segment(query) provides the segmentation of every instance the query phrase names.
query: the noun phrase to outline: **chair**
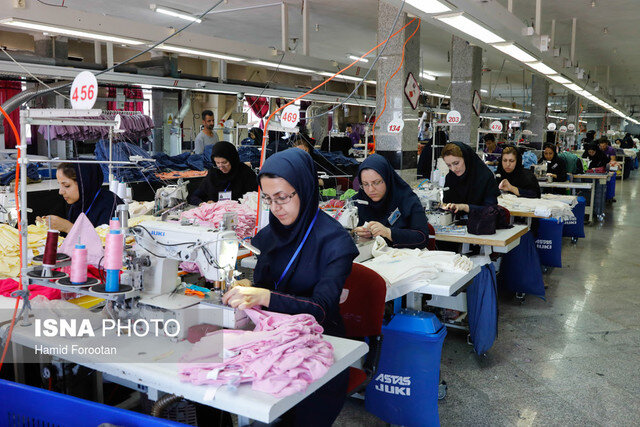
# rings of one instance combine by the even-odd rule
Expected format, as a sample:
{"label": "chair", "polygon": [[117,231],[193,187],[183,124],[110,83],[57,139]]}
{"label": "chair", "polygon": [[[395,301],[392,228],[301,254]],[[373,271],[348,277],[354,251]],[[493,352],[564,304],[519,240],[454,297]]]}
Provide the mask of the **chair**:
{"label": "chair", "polygon": [[429,233],[427,247],[428,250],[435,250],[436,248],[435,232],[435,228],[429,223],[428,224],[428,231]]}
{"label": "chair", "polygon": [[346,296],[340,305],[340,312],[344,322],[347,338],[355,338],[362,339],[369,337],[370,351],[367,357],[367,362],[371,361],[371,365],[367,371],[353,367],[349,367],[349,382],[347,394],[351,395],[364,389],[374,373],[379,350],[378,339],[381,334],[385,305],[386,284],[384,279],[374,271],[359,264],[354,263],[350,274],[345,283],[343,292]]}

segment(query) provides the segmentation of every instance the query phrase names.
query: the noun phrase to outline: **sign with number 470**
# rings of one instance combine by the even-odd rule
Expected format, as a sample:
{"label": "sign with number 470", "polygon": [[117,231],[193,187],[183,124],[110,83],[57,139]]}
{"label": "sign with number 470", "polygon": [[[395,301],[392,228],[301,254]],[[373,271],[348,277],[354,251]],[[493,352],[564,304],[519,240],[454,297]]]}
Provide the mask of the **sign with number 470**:
{"label": "sign with number 470", "polygon": [[77,75],[72,84],[70,94],[72,109],[91,109],[94,105],[97,99],[98,89],[97,80],[94,74],[88,71],[83,71]]}

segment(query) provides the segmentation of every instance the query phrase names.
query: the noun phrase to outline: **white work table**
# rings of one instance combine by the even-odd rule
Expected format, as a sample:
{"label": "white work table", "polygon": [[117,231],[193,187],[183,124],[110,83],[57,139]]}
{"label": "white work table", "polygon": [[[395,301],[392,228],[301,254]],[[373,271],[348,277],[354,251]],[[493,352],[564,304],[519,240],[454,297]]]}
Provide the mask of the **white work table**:
{"label": "white work table", "polygon": [[467,273],[443,272],[439,272],[436,278],[423,282],[408,279],[390,283],[387,284],[387,288],[386,301],[390,301],[411,293],[434,295],[446,297],[455,295],[459,291],[481,271],[481,266],[475,266],[472,270]]}
{"label": "white work table", "polygon": [[479,245],[483,247],[484,253],[488,255],[492,252],[503,253],[507,253],[520,244],[520,237],[527,233],[529,229],[527,225],[514,225],[512,228],[496,230],[496,233],[491,235],[476,235],[465,232],[464,234],[446,233],[442,233],[436,232],[435,240],[440,241],[463,243],[463,253],[466,253],[468,245]]}
{"label": "white work table", "polygon": [[[74,363],[86,366],[107,375],[116,382],[120,380],[125,384],[148,386],[149,398],[157,398],[158,391],[181,396],[186,399],[265,423],[272,422],[312,393],[358,360],[368,352],[368,346],[363,342],[328,336],[323,337],[333,346],[335,361],[325,376],[310,385],[304,393],[298,393],[280,399],[269,394],[252,390],[250,385],[244,384],[235,389],[222,386],[213,395],[213,386],[199,385],[181,381],[178,376],[178,358],[194,345],[186,341],[175,343],[164,337],[137,337],[130,339],[115,336],[109,337],[60,338],[34,337],[34,325],[25,327],[16,325],[13,332],[12,343],[32,348],[36,345],[55,346],[62,345],[103,346],[116,347],[118,352],[117,361],[112,363],[102,363],[96,356],[71,354],[57,356]],[[137,360],[130,363],[121,360]]]}

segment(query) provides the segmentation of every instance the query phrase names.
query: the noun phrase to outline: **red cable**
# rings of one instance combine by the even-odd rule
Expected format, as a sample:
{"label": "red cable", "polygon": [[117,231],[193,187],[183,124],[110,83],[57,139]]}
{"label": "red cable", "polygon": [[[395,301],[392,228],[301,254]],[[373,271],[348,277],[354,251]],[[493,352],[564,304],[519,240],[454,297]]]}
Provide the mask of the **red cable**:
{"label": "red cable", "polygon": [[[18,229],[20,233],[22,229],[20,209],[18,193],[19,183],[20,165],[19,160],[21,157],[21,149],[20,145],[21,141],[20,136],[13,122],[4,109],[0,105],[0,111],[10,125],[17,143],[18,156],[18,160],[16,163],[16,172],[14,193],[16,208],[18,216]],[[8,349],[8,345],[11,340],[13,330],[19,305],[20,297],[17,297],[14,311],[9,331],[0,360],[0,371],[1,371],[5,358]],[[22,291],[22,237],[19,238],[19,244],[20,270],[18,289]]]}
{"label": "red cable", "polygon": [[413,33],[409,36],[403,45],[401,58],[401,62],[396,70],[385,83],[384,92],[384,103],[382,111],[376,115],[373,126],[372,133],[374,152],[376,148],[376,142],[375,133],[376,125],[378,121],[385,111],[387,104],[387,87],[389,82],[399,71],[404,61],[405,48],[410,39],[412,38],[420,27],[421,22],[422,21],[418,20],[418,24],[416,28]]}
{"label": "red cable", "polygon": [[[389,40],[394,37],[416,20],[418,18],[413,18],[413,19],[383,41],[371,49],[349,65],[338,72],[323,82],[301,95],[275,110],[267,119],[264,127],[265,131],[263,134],[260,167],[261,168],[266,158],[266,139],[268,135],[268,124],[275,114],[302,98],[315,91],[326,84],[333,79],[356,64],[376,49],[384,44]],[[258,204],[256,222],[256,231],[260,215],[260,195],[261,191],[259,186],[258,191]]]}

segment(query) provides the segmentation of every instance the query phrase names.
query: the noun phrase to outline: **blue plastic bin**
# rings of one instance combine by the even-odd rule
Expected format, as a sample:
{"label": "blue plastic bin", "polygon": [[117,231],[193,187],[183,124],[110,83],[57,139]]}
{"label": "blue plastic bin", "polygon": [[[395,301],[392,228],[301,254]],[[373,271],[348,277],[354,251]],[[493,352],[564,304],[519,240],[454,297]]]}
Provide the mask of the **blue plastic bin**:
{"label": "blue plastic bin", "polygon": [[615,198],[616,180],[616,176],[614,176],[607,182],[606,193],[606,199],[607,201],[611,200]]}
{"label": "blue plastic bin", "polygon": [[392,319],[387,326],[382,327],[383,337],[379,363],[376,373],[366,389],[365,406],[368,411],[388,423],[406,426],[439,426],[438,399],[439,376],[442,346],[446,333],[446,329],[434,314],[409,310],[403,310]]}
{"label": "blue plastic bin", "polygon": [[87,425],[97,426],[103,423],[107,423],[123,427],[163,426],[168,427],[184,427],[185,424],[170,421],[113,407],[50,391],[4,380],[0,380],[0,421],[0,425],[10,427],[38,426],[73,427],[89,426]]}
{"label": "blue plastic bin", "polygon": [[555,219],[551,218],[547,219],[539,219],[538,234],[535,243],[540,259],[541,264],[550,267],[562,267],[562,259],[561,254],[563,230],[563,223]]}
{"label": "blue plastic bin", "polygon": [[584,230],[584,223],[586,200],[584,197],[580,196],[577,199],[578,203],[572,210],[576,218],[577,219],[571,220],[565,220],[562,233],[563,237],[583,238],[585,237]]}

